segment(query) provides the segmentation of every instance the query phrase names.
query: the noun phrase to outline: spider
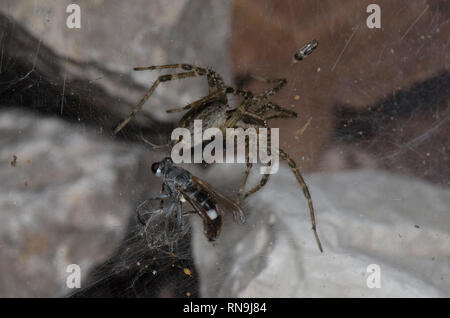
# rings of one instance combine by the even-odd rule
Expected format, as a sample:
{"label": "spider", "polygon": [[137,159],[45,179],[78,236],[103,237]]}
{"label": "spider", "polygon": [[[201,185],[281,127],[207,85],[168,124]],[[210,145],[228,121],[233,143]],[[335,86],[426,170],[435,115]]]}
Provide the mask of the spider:
{"label": "spider", "polygon": [[[225,132],[226,128],[245,128],[253,127],[259,131],[259,128],[268,128],[268,121],[277,118],[297,118],[297,113],[267,100],[285,86],[287,82],[285,78],[269,80],[265,80],[268,84],[273,84],[273,87],[255,95],[251,91],[234,88],[225,84],[221,76],[213,70],[188,64],[167,64],[133,68],[137,71],[171,69],[181,69],[181,72],[159,76],[138,104],[132,111],[128,117],[115,128],[114,133],[116,134],[122,129],[133,119],[161,82],[200,76],[206,76],[209,90],[208,95],[183,107],[166,110],[170,113],[187,111],[176,126],[182,128],[188,128],[193,134],[194,120],[202,120],[205,129],[215,127]],[[287,162],[301,187],[308,202],[312,227],[319,249],[323,252],[322,246],[317,232],[313,204],[309,190],[294,160],[284,150],[279,149],[279,156]],[[248,197],[263,188],[269,179],[270,174],[264,174],[259,183],[253,188],[244,193],[245,186],[253,164],[248,159],[246,169],[238,194],[237,201],[238,205]],[[313,40],[306,43],[294,56],[294,61],[301,61],[317,47],[317,41]],[[244,97],[241,103],[236,109],[230,109],[227,98],[229,94]],[[247,154],[248,152],[248,142],[246,142]],[[272,115],[267,114],[272,111]]]}

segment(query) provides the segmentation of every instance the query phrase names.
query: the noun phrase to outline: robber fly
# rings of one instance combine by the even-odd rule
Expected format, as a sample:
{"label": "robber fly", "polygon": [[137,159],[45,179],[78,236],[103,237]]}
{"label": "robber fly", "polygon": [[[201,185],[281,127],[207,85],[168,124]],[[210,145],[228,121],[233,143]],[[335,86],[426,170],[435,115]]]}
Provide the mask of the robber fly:
{"label": "robber fly", "polygon": [[[245,223],[245,218],[244,213],[240,207],[230,199],[219,193],[211,186],[201,179],[193,175],[188,171],[182,168],[175,166],[171,158],[167,157],[161,161],[153,163],[151,169],[154,174],[163,179],[163,186],[160,194],[143,202],[145,203],[154,200],[160,200],[162,205],[164,199],[170,200],[165,212],[166,216],[170,218],[176,210],[178,222],[183,228],[183,216],[188,214],[195,213],[199,215],[203,221],[204,232],[209,241],[214,241],[220,233],[223,220],[224,214],[228,213],[232,214],[233,218],[236,223]],[[187,201],[193,207],[194,211],[183,213],[182,204]],[[138,206],[138,219],[144,225],[146,224],[140,215]]]}

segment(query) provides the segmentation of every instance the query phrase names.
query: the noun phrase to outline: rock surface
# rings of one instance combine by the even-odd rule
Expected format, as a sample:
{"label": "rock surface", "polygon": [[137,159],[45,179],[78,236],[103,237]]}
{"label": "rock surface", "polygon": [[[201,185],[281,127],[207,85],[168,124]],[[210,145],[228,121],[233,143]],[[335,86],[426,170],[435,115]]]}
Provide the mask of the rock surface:
{"label": "rock surface", "polygon": [[[120,0],[104,1],[79,1],[81,12],[81,29],[69,29],[66,25],[67,14],[65,8],[74,1],[43,0],[31,2],[26,0],[14,1],[5,0],[0,5],[0,12],[13,18],[37,39],[31,60],[36,59],[39,64],[39,45],[48,46],[60,59],[59,64],[62,79],[69,83],[76,78],[97,85],[113,98],[117,99],[122,108],[116,109],[115,105],[109,105],[123,117],[128,115],[159,75],[159,72],[134,72],[133,67],[172,63],[193,63],[201,66],[213,67],[229,81],[229,61],[225,42],[229,34],[230,2],[183,1],[169,2],[162,0],[153,1],[139,0],[125,2]],[[198,78],[182,81],[177,81],[160,86],[135,120],[143,126],[153,124],[148,118],[169,121],[174,121],[179,117],[165,114],[165,109],[179,107],[205,95],[207,89],[206,80]]]}
{"label": "rock surface", "polygon": [[[227,51],[224,43],[229,34],[230,2],[178,1],[175,5],[162,1],[80,1],[83,28],[70,30],[65,26],[66,8],[73,1],[5,1],[0,3],[0,39],[2,47],[0,102],[2,108],[19,108],[57,116],[79,124],[68,124],[56,119],[45,118],[20,111],[2,111],[0,118],[1,170],[0,219],[0,270],[8,275],[0,275],[0,296],[59,296],[73,293],[65,287],[66,266],[71,263],[80,264],[82,271],[82,287],[94,265],[101,263],[99,276],[108,283],[80,295],[109,296],[179,295],[172,290],[180,284],[193,296],[197,295],[196,281],[177,267],[172,269],[173,259],[169,256],[145,251],[135,232],[133,211],[139,201],[160,190],[159,182],[148,169],[150,163],[167,155],[165,151],[153,152],[109,138],[113,127],[129,113],[157,77],[158,72],[133,72],[133,67],[153,64],[186,62],[214,68],[229,80]],[[167,116],[165,109],[181,106],[203,96],[207,90],[206,80],[198,78],[161,85],[135,121],[141,130],[164,141],[167,137],[167,126],[160,121],[175,121],[177,116]],[[157,266],[157,280],[168,288],[158,293],[137,264]],[[179,264],[188,265],[192,262],[188,244],[184,244]],[[125,130],[122,137],[142,142],[140,133]],[[120,290],[122,286],[135,289],[132,293]],[[151,262],[151,257],[158,257],[158,263]],[[158,182],[158,188],[154,189],[151,182]],[[10,163],[16,155],[15,168]],[[177,277],[176,269],[183,277]]]}
{"label": "rock surface", "polygon": [[[207,297],[425,297],[450,297],[450,274],[448,266],[450,259],[450,191],[420,180],[375,170],[365,170],[327,174],[313,174],[306,177],[315,205],[318,230],[324,249],[323,255],[319,252],[312,232],[306,202],[299,187],[289,169],[282,167],[278,173],[271,177],[265,188],[250,198],[244,207],[249,216],[246,225],[236,225],[230,221],[225,225],[220,238],[215,244],[208,243],[201,233],[201,224],[195,221],[193,244],[194,257],[200,275],[201,295]],[[371,273],[366,270],[371,263],[380,267],[381,288],[368,288],[367,281]],[[236,180],[240,178],[240,169],[217,167],[208,174],[211,179],[224,172]],[[253,178],[250,182],[255,185],[257,179]]]}
{"label": "rock surface", "polygon": [[95,131],[78,127],[57,119],[43,118],[24,112],[2,110],[0,116],[0,219],[0,297],[28,297],[61,296],[69,292],[66,286],[66,267],[70,264],[79,264],[83,282],[92,266],[107,258],[120,242],[124,234],[137,197],[142,196],[144,184],[136,185],[139,175],[145,175],[141,170],[143,160],[152,160],[150,155],[141,148],[105,139]]}

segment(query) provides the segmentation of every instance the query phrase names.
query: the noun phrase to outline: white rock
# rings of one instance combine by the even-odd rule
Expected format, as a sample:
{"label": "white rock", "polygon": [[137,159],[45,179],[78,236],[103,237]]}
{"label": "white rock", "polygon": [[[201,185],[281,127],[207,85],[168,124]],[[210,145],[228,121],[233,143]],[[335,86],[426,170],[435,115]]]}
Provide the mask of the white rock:
{"label": "white rock", "polygon": [[[237,225],[228,220],[217,242],[212,246],[194,227],[193,240],[194,255],[200,278],[202,295],[208,297],[422,297],[450,296],[450,191],[420,180],[373,170],[307,175],[306,180],[314,202],[318,232],[324,248],[323,254],[318,250],[311,227],[307,202],[289,169],[283,165],[278,174],[272,176],[265,188],[250,198],[242,207],[249,216],[246,225]],[[372,272],[367,271],[370,264],[379,265],[381,288],[368,288],[367,281]],[[222,166],[211,171],[208,176],[212,179],[228,168]],[[232,172],[237,180],[240,176],[238,169]],[[257,180],[254,176],[249,183],[256,184]],[[195,226],[201,229],[201,223],[196,222]]]}

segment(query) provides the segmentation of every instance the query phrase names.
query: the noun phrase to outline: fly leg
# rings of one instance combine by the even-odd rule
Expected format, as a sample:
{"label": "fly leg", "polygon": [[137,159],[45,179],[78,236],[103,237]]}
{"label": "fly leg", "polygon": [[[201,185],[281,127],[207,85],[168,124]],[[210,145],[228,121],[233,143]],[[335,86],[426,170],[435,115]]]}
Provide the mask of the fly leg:
{"label": "fly leg", "polygon": [[[146,223],[142,216],[140,212],[140,209],[151,201],[160,200],[162,206],[163,200],[170,197],[170,194],[166,193],[160,193],[160,194],[146,200],[139,204],[137,208],[136,207],[136,212],[138,220],[142,225],[146,226]],[[151,213],[154,211],[150,212],[144,214]]]}
{"label": "fly leg", "polygon": [[182,204],[181,199],[179,202],[178,200],[177,211],[178,221],[182,231],[184,231],[184,222],[183,217]]}
{"label": "fly leg", "polygon": [[167,235],[169,231],[169,219],[172,214],[174,211],[177,205],[177,201],[171,201],[167,210],[165,214],[165,235],[167,240],[168,240],[168,236]]}

